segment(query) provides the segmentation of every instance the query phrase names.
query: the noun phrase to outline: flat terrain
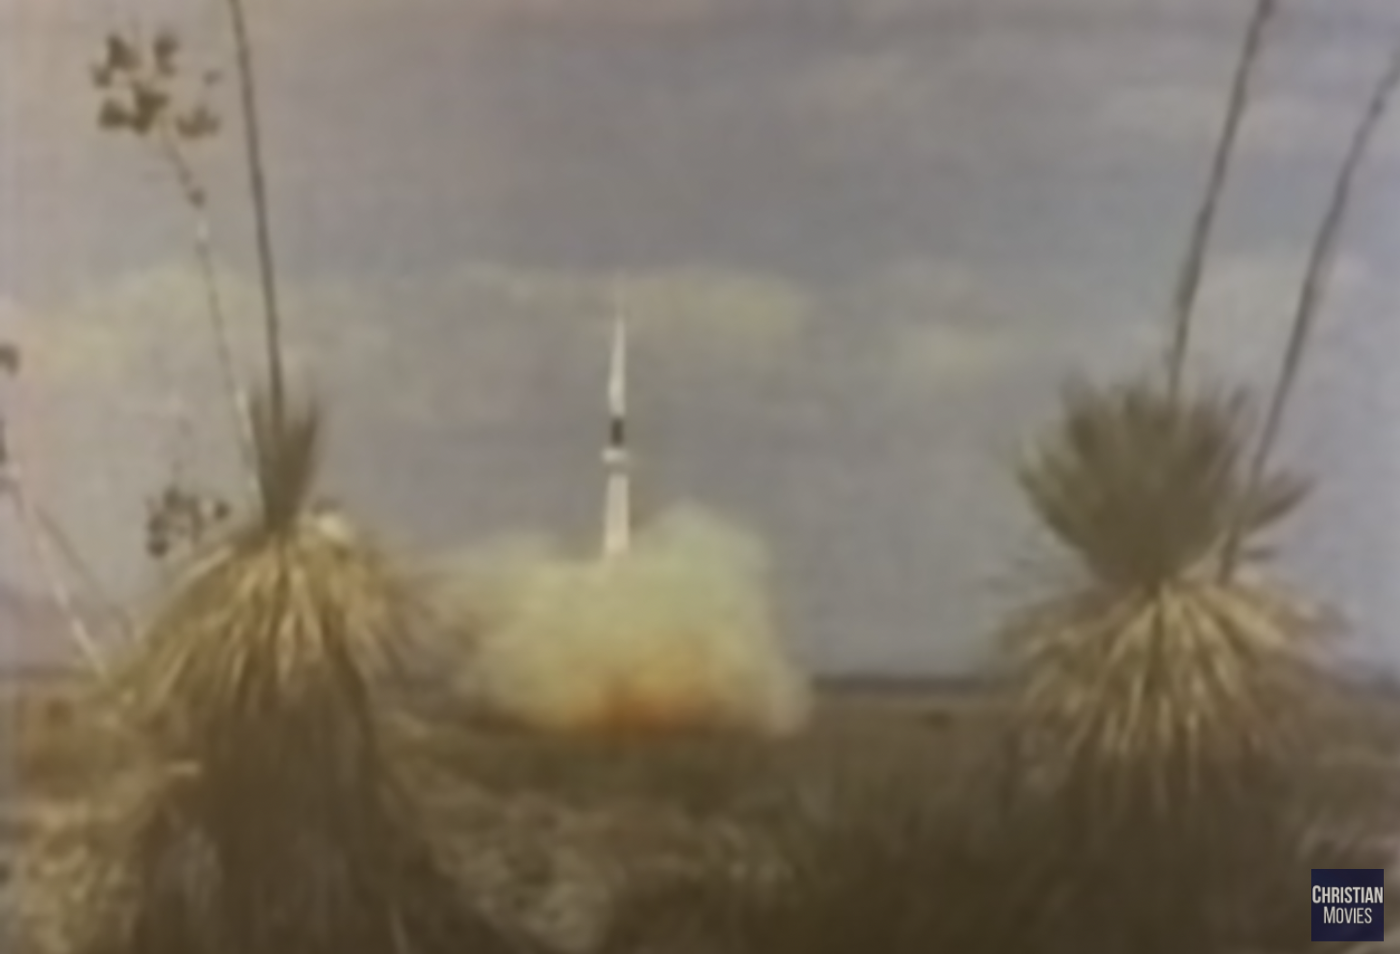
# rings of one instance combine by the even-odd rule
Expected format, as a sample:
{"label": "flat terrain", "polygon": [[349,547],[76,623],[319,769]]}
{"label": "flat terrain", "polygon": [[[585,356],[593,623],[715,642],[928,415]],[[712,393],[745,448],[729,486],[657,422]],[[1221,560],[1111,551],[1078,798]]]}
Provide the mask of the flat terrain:
{"label": "flat terrain", "polygon": [[[912,694],[882,696],[866,692],[825,696],[807,730],[788,739],[768,740],[702,734],[629,738],[554,737],[482,725],[442,710],[422,714],[404,729],[399,749],[436,827],[490,908],[565,947],[579,947],[598,930],[618,878],[663,878],[699,867],[726,864],[738,853],[746,863],[765,852],[754,848],[750,835],[791,816],[795,804],[816,812],[831,804],[839,781],[870,783],[881,798],[889,797],[889,779],[897,775],[928,797],[943,789],[964,733],[949,733],[956,721],[975,718],[976,708],[963,697],[945,700]],[[44,707],[29,699],[25,718],[12,724],[15,755],[0,832],[4,854],[11,857],[18,842],[96,790],[124,761],[118,748],[61,706],[43,716]]]}
{"label": "flat terrain", "polygon": [[[762,865],[765,834],[797,813],[822,815],[852,802],[897,806],[903,796],[927,805],[955,793],[969,761],[992,752],[988,732],[989,699],[975,692],[905,684],[889,692],[870,684],[825,691],[810,726],[790,739],[768,740],[702,734],[628,738],[583,738],[548,736],[483,725],[447,708],[427,707],[404,727],[397,747],[442,839],[490,908],[567,949],[586,950],[605,919],[619,877],[657,879],[733,861]],[[0,822],[0,837],[10,848],[32,828],[34,816],[61,813],[66,802],[94,792],[123,760],[119,750],[61,706],[48,712],[30,699],[23,725],[14,724],[8,808]],[[1400,733],[1400,704],[1379,694],[1374,699],[1376,737],[1387,745],[1365,751],[1328,753],[1338,761],[1364,758],[1377,763]]]}

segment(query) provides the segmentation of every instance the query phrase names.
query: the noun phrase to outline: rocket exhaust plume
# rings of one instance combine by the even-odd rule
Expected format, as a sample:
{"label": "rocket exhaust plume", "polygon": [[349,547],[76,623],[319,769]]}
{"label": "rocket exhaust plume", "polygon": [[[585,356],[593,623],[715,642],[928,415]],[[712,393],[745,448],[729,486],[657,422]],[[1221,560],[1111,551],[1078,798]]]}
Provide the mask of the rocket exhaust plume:
{"label": "rocket exhaust plume", "polygon": [[630,450],[627,443],[627,327],[620,311],[614,325],[608,387],[609,431],[603,459],[607,479],[601,556],[591,559],[569,557],[546,539],[519,538],[467,557],[441,574],[440,604],[449,625],[472,640],[472,659],[462,688],[497,716],[545,730],[617,733],[676,730],[733,730],[782,735],[804,724],[811,704],[806,679],[785,655],[776,635],[767,591],[768,560],[759,540],[695,506],[673,508],[633,535],[630,493]]}
{"label": "rocket exhaust plume", "polygon": [[472,653],[461,687],[494,715],[542,730],[607,734],[719,729],[780,736],[802,727],[810,707],[809,685],[778,644],[766,589],[768,566],[764,550],[754,537],[695,506],[673,508],[638,533],[627,550],[601,558],[571,558],[544,541],[522,538],[470,555],[445,569],[439,594],[447,616],[472,638]]}

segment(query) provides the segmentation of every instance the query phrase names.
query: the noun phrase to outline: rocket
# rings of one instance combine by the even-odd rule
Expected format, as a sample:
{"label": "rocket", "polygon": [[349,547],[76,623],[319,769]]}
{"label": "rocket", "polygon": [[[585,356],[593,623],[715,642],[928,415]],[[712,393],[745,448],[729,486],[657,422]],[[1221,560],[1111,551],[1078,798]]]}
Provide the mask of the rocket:
{"label": "rocket", "polygon": [[630,548],[632,526],[630,473],[631,459],[627,441],[627,328],[625,316],[620,309],[614,320],[607,395],[608,427],[606,444],[602,456],[606,480],[603,522],[602,555],[606,558],[621,555]]}

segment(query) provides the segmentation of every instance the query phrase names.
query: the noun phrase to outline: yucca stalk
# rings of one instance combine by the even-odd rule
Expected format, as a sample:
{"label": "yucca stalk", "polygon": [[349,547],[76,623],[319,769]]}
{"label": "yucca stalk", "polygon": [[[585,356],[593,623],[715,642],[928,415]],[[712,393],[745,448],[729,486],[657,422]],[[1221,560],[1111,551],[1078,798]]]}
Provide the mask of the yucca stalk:
{"label": "yucca stalk", "polygon": [[380,707],[373,698],[375,674],[394,664],[395,650],[415,623],[416,605],[387,559],[340,517],[308,508],[320,432],[315,409],[290,409],[284,428],[274,427],[266,400],[256,402],[255,444],[265,509],[194,558],[113,681],[123,721],[149,756],[106,861],[109,901],[94,899],[78,913],[94,919],[75,948],[85,954],[332,954],[503,950],[507,940],[465,899],[439,859],[385,744]]}
{"label": "yucca stalk", "polygon": [[1215,221],[1241,126],[1248,107],[1253,76],[1264,45],[1267,29],[1276,14],[1279,0],[1256,0],[1237,63],[1206,187],[1194,218],[1186,254],[1177,278],[1173,304],[1173,331],[1167,360],[1169,393],[1174,401],[1179,395],[1182,385],[1196,303]]}
{"label": "yucca stalk", "polygon": [[[22,457],[12,408],[0,408],[0,496],[6,496],[13,506],[21,529],[50,597],[67,623],[71,639],[89,668],[98,673],[104,670],[105,658],[100,644],[58,564],[55,548],[83,578],[94,596],[101,596],[102,591],[60,525],[32,497],[22,463]],[[18,345],[0,340],[0,382],[20,375],[21,355]],[[118,614],[114,614],[120,623],[126,621]]]}
{"label": "yucca stalk", "polygon": [[18,461],[11,460],[0,466],[0,493],[10,498],[30,551],[51,599],[65,620],[73,643],[83,657],[84,664],[95,673],[102,674],[106,665],[105,654],[58,565],[52,548],[53,538],[46,530],[41,511],[29,495],[28,487]]}
{"label": "yucca stalk", "polygon": [[282,326],[270,217],[270,211],[252,47],[243,0],[227,0],[235,48],[250,195],[253,211],[260,286],[264,309],[268,404],[271,419],[278,428],[282,425],[286,409],[286,388],[283,355]]}
{"label": "yucca stalk", "polygon": [[[1335,181],[1330,199],[1314,241],[1300,290],[1289,339],[1265,420],[1248,472],[1248,482],[1254,483],[1260,480],[1279,437],[1290,397],[1294,391],[1335,259],[1337,248],[1351,203],[1355,180],[1400,82],[1400,48],[1396,49],[1374,88],[1366,109],[1356,127]],[[1247,526],[1232,527],[1222,557],[1220,575],[1227,579],[1233,574],[1239,559],[1239,549]]]}
{"label": "yucca stalk", "polygon": [[[205,294],[206,309],[214,339],[216,357],[245,475],[251,485],[253,455],[248,413],[247,392],[235,356],[217,275],[208,193],[197,172],[192,152],[196,145],[218,133],[220,119],[202,95],[187,96],[179,87],[185,72],[181,63],[181,43],[176,33],[160,29],[148,44],[137,32],[107,34],[102,57],[91,69],[93,85],[100,92],[99,129],[130,136],[148,145],[171,171],[181,199],[193,216],[193,247]],[[209,71],[203,75],[203,93],[217,82],[217,72]]]}

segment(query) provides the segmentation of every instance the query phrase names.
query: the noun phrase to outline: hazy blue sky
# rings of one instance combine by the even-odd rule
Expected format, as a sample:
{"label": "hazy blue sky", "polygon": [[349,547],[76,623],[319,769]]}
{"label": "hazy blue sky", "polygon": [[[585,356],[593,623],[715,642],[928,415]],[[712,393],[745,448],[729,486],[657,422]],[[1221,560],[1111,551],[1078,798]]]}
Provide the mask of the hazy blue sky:
{"label": "hazy blue sky", "polygon": [[[698,499],[762,532],[777,556],[778,597],[794,643],[822,666],[962,666],[976,658],[1005,595],[998,584],[1038,544],[1006,465],[1052,410],[1056,384],[1070,370],[1127,371],[1152,360],[1247,12],[1246,0],[248,0],[259,46],[278,240],[294,337],[335,404],[336,487],[411,552],[429,552],[517,529],[553,529],[589,546],[596,530],[607,288],[617,278],[637,308],[636,429],[644,500]],[[181,403],[198,423],[191,460],[227,444],[183,211],[160,167],[134,144],[97,135],[86,69],[109,25],[171,22],[222,63],[222,6],[214,0],[0,0],[0,332],[17,335],[32,355],[22,402],[29,469],[114,587],[140,583],[140,495],[167,476]],[[1287,442],[1290,459],[1326,474],[1318,496],[1290,540],[1289,572],[1350,612],[1369,656],[1400,662],[1393,622],[1400,608],[1399,292],[1387,277],[1400,260],[1400,131],[1378,140]],[[1202,367],[1271,377],[1308,243],[1346,136],[1400,32],[1394,0],[1284,0],[1202,303]],[[198,157],[220,201],[216,223],[231,296],[252,312],[238,141],[227,137]],[[8,529],[0,538],[3,574],[33,585],[24,550]]]}

